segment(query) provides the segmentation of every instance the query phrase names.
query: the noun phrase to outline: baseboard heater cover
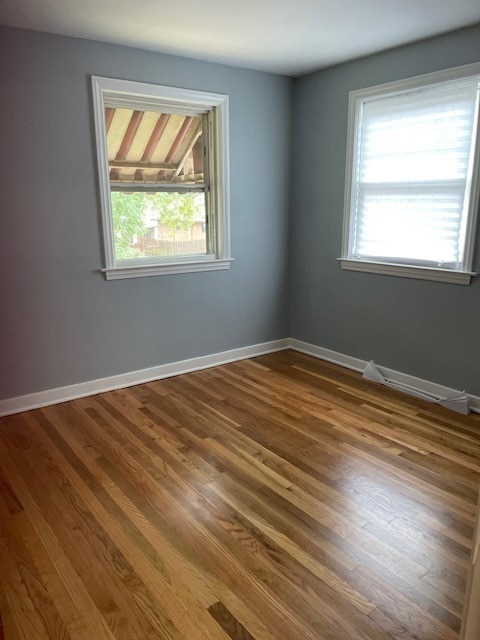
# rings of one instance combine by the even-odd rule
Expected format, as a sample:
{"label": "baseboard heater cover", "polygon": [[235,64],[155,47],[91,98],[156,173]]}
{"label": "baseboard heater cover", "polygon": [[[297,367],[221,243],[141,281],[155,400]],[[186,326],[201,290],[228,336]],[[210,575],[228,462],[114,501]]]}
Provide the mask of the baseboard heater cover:
{"label": "baseboard heater cover", "polygon": [[391,380],[383,376],[373,361],[369,361],[366,366],[363,373],[363,378],[368,380],[428,401],[435,403],[452,410],[465,415],[469,414],[470,410],[468,400],[468,396],[463,392],[446,398],[442,398],[428,392],[420,391],[409,385]]}

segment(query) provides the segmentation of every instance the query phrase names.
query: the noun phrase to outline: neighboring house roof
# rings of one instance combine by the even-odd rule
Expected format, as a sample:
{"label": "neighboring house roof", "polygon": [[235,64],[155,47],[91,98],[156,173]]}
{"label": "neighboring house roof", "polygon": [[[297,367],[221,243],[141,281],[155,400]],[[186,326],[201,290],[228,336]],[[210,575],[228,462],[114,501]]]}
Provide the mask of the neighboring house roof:
{"label": "neighboring house roof", "polygon": [[150,111],[136,111],[124,108],[116,108],[106,107],[105,111],[108,157],[112,184],[133,183],[204,183],[203,116],[188,116]]}

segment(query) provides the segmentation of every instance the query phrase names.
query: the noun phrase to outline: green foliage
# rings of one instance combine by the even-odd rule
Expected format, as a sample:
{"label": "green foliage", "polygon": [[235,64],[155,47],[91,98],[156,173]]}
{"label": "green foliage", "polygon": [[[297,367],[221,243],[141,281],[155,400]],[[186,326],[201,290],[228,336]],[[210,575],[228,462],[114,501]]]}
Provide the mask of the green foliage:
{"label": "green foliage", "polygon": [[111,196],[115,249],[116,259],[125,259],[142,257],[142,252],[130,246],[135,236],[142,236],[145,232],[145,223],[144,225],[146,202],[146,193],[142,192],[127,193],[117,192],[112,192]]}
{"label": "green foliage", "polygon": [[198,194],[192,193],[159,192],[153,193],[140,191],[131,193],[112,192],[111,197],[115,247],[115,252],[117,259],[129,259],[145,256],[139,249],[131,246],[137,238],[144,236],[147,232],[146,222],[153,219],[169,227],[173,237],[176,231],[192,229],[195,219],[195,214],[199,207],[197,199]]}
{"label": "green foliage", "polygon": [[178,230],[190,230],[194,223],[195,213],[198,207],[195,201],[195,194],[191,193],[157,192],[159,193],[149,194],[150,198],[149,203],[151,207],[158,215],[159,222],[166,225],[171,229],[172,235]]}

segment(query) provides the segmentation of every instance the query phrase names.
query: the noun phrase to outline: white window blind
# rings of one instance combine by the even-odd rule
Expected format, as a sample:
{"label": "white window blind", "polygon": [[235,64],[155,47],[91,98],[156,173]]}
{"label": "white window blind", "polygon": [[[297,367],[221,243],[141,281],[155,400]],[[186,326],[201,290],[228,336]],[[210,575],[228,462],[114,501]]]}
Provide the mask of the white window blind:
{"label": "white window blind", "polygon": [[476,128],[478,117],[479,76],[441,82],[420,88],[364,98],[357,101],[350,203],[348,258],[464,271],[469,214],[473,216],[471,198]]}

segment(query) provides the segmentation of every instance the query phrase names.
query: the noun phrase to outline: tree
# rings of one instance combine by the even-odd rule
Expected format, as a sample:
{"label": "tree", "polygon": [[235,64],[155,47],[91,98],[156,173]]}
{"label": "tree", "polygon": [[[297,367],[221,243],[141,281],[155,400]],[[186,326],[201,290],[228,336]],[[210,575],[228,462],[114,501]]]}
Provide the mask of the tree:
{"label": "tree", "polygon": [[139,249],[132,246],[136,238],[140,238],[146,235],[148,221],[156,221],[169,227],[173,238],[177,230],[188,230],[192,228],[195,221],[195,215],[199,208],[198,193],[158,192],[150,192],[138,191],[133,193],[111,192],[113,226],[114,232],[115,252],[117,259],[125,259],[143,257],[144,253]]}
{"label": "tree", "polygon": [[195,199],[197,194],[193,193],[158,192],[151,195],[149,202],[152,212],[158,214],[159,223],[167,225],[170,229],[173,237],[178,230],[187,230],[191,229],[195,221],[195,214],[198,209],[198,205]]}
{"label": "tree", "polygon": [[135,236],[143,236],[145,231],[146,192],[140,192],[126,193],[120,192],[111,192],[113,228],[114,233],[115,253],[117,259],[126,259],[138,257],[142,257],[142,252],[138,249],[131,247]]}

